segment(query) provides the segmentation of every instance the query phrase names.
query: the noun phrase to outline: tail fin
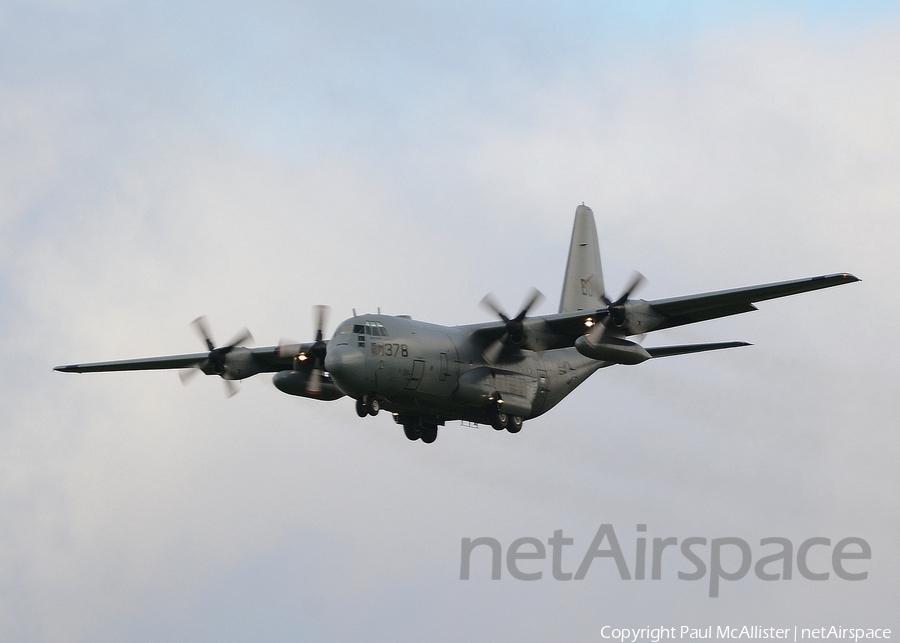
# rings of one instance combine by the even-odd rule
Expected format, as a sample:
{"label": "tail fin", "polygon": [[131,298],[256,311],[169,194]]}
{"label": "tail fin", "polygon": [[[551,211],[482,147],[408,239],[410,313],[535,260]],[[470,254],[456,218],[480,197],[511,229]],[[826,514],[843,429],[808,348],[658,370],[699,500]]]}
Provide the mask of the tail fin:
{"label": "tail fin", "polygon": [[568,257],[560,304],[559,312],[571,312],[599,308],[604,306],[601,296],[605,294],[597,233],[592,210],[583,204],[577,207]]}

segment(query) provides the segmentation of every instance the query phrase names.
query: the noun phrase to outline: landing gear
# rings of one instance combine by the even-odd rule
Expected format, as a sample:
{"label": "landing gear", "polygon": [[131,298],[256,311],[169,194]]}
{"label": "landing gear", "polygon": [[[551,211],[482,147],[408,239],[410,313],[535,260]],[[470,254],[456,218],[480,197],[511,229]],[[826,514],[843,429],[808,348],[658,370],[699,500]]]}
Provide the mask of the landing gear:
{"label": "landing gear", "polygon": [[369,416],[373,416],[377,415],[380,409],[380,402],[373,396],[365,396],[361,399],[357,399],[356,404],[356,411],[358,416],[362,418]]}
{"label": "landing gear", "polygon": [[433,443],[436,440],[438,429],[437,425],[427,425],[422,428],[421,433],[421,439],[424,443],[429,444]]}
{"label": "landing gear", "polygon": [[395,415],[395,421],[403,426],[404,433],[409,440],[413,441],[421,439],[423,443],[432,444],[436,439],[438,431],[438,423],[434,418],[426,419],[416,416]]}
{"label": "landing gear", "polygon": [[413,421],[409,421],[403,424],[403,429],[406,436],[410,441],[414,441],[418,439],[423,436],[417,422]]}
{"label": "landing gear", "polygon": [[[411,441],[421,440],[425,443],[430,444],[436,440],[438,431],[438,425],[443,423],[440,417],[430,416],[406,415],[395,412],[392,417],[396,423],[402,425],[405,436]],[[361,417],[377,415],[380,409],[380,401],[374,396],[366,395],[356,401],[356,412]]]}
{"label": "landing gear", "polygon": [[513,434],[517,433],[521,430],[524,419],[520,416],[510,415],[499,410],[494,411],[491,417],[491,426],[498,431],[506,430]]}

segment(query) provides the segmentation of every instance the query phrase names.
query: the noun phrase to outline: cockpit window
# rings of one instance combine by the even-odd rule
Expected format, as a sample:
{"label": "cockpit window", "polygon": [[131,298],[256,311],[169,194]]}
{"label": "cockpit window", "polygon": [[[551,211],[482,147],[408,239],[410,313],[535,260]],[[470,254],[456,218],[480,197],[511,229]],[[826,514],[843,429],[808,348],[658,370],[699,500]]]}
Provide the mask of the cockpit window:
{"label": "cockpit window", "polygon": [[[378,336],[387,337],[388,334],[384,326],[381,322],[373,321],[368,321],[365,323],[364,330],[365,334],[373,336]],[[362,334],[363,330],[363,326],[360,326],[359,334]]]}
{"label": "cockpit window", "polygon": [[353,327],[352,332],[355,334],[363,334],[364,330],[364,329],[363,325],[359,324],[354,324]]}

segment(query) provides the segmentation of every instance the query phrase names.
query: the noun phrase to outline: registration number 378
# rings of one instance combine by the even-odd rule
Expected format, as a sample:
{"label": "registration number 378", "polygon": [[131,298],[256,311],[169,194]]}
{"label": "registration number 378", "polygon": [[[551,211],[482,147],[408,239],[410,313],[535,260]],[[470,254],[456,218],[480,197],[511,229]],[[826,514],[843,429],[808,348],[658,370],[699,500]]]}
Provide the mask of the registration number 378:
{"label": "registration number 378", "polygon": [[371,344],[372,354],[380,356],[392,356],[409,357],[408,348],[406,344],[376,342]]}

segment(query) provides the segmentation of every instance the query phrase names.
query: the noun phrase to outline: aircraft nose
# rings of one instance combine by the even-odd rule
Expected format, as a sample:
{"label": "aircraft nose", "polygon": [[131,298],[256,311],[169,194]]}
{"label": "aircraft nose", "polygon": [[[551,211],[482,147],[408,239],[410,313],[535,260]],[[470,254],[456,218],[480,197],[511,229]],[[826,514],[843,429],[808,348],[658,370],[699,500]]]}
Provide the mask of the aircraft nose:
{"label": "aircraft nose", "polygon": [[361,375],[361,368],[365,361],[365,355],[361,349],[347,345],[337,345],[339,346],[329,347],[327,351],[324,363],[325,368],[338,383],[352,381],[354,374]]}

